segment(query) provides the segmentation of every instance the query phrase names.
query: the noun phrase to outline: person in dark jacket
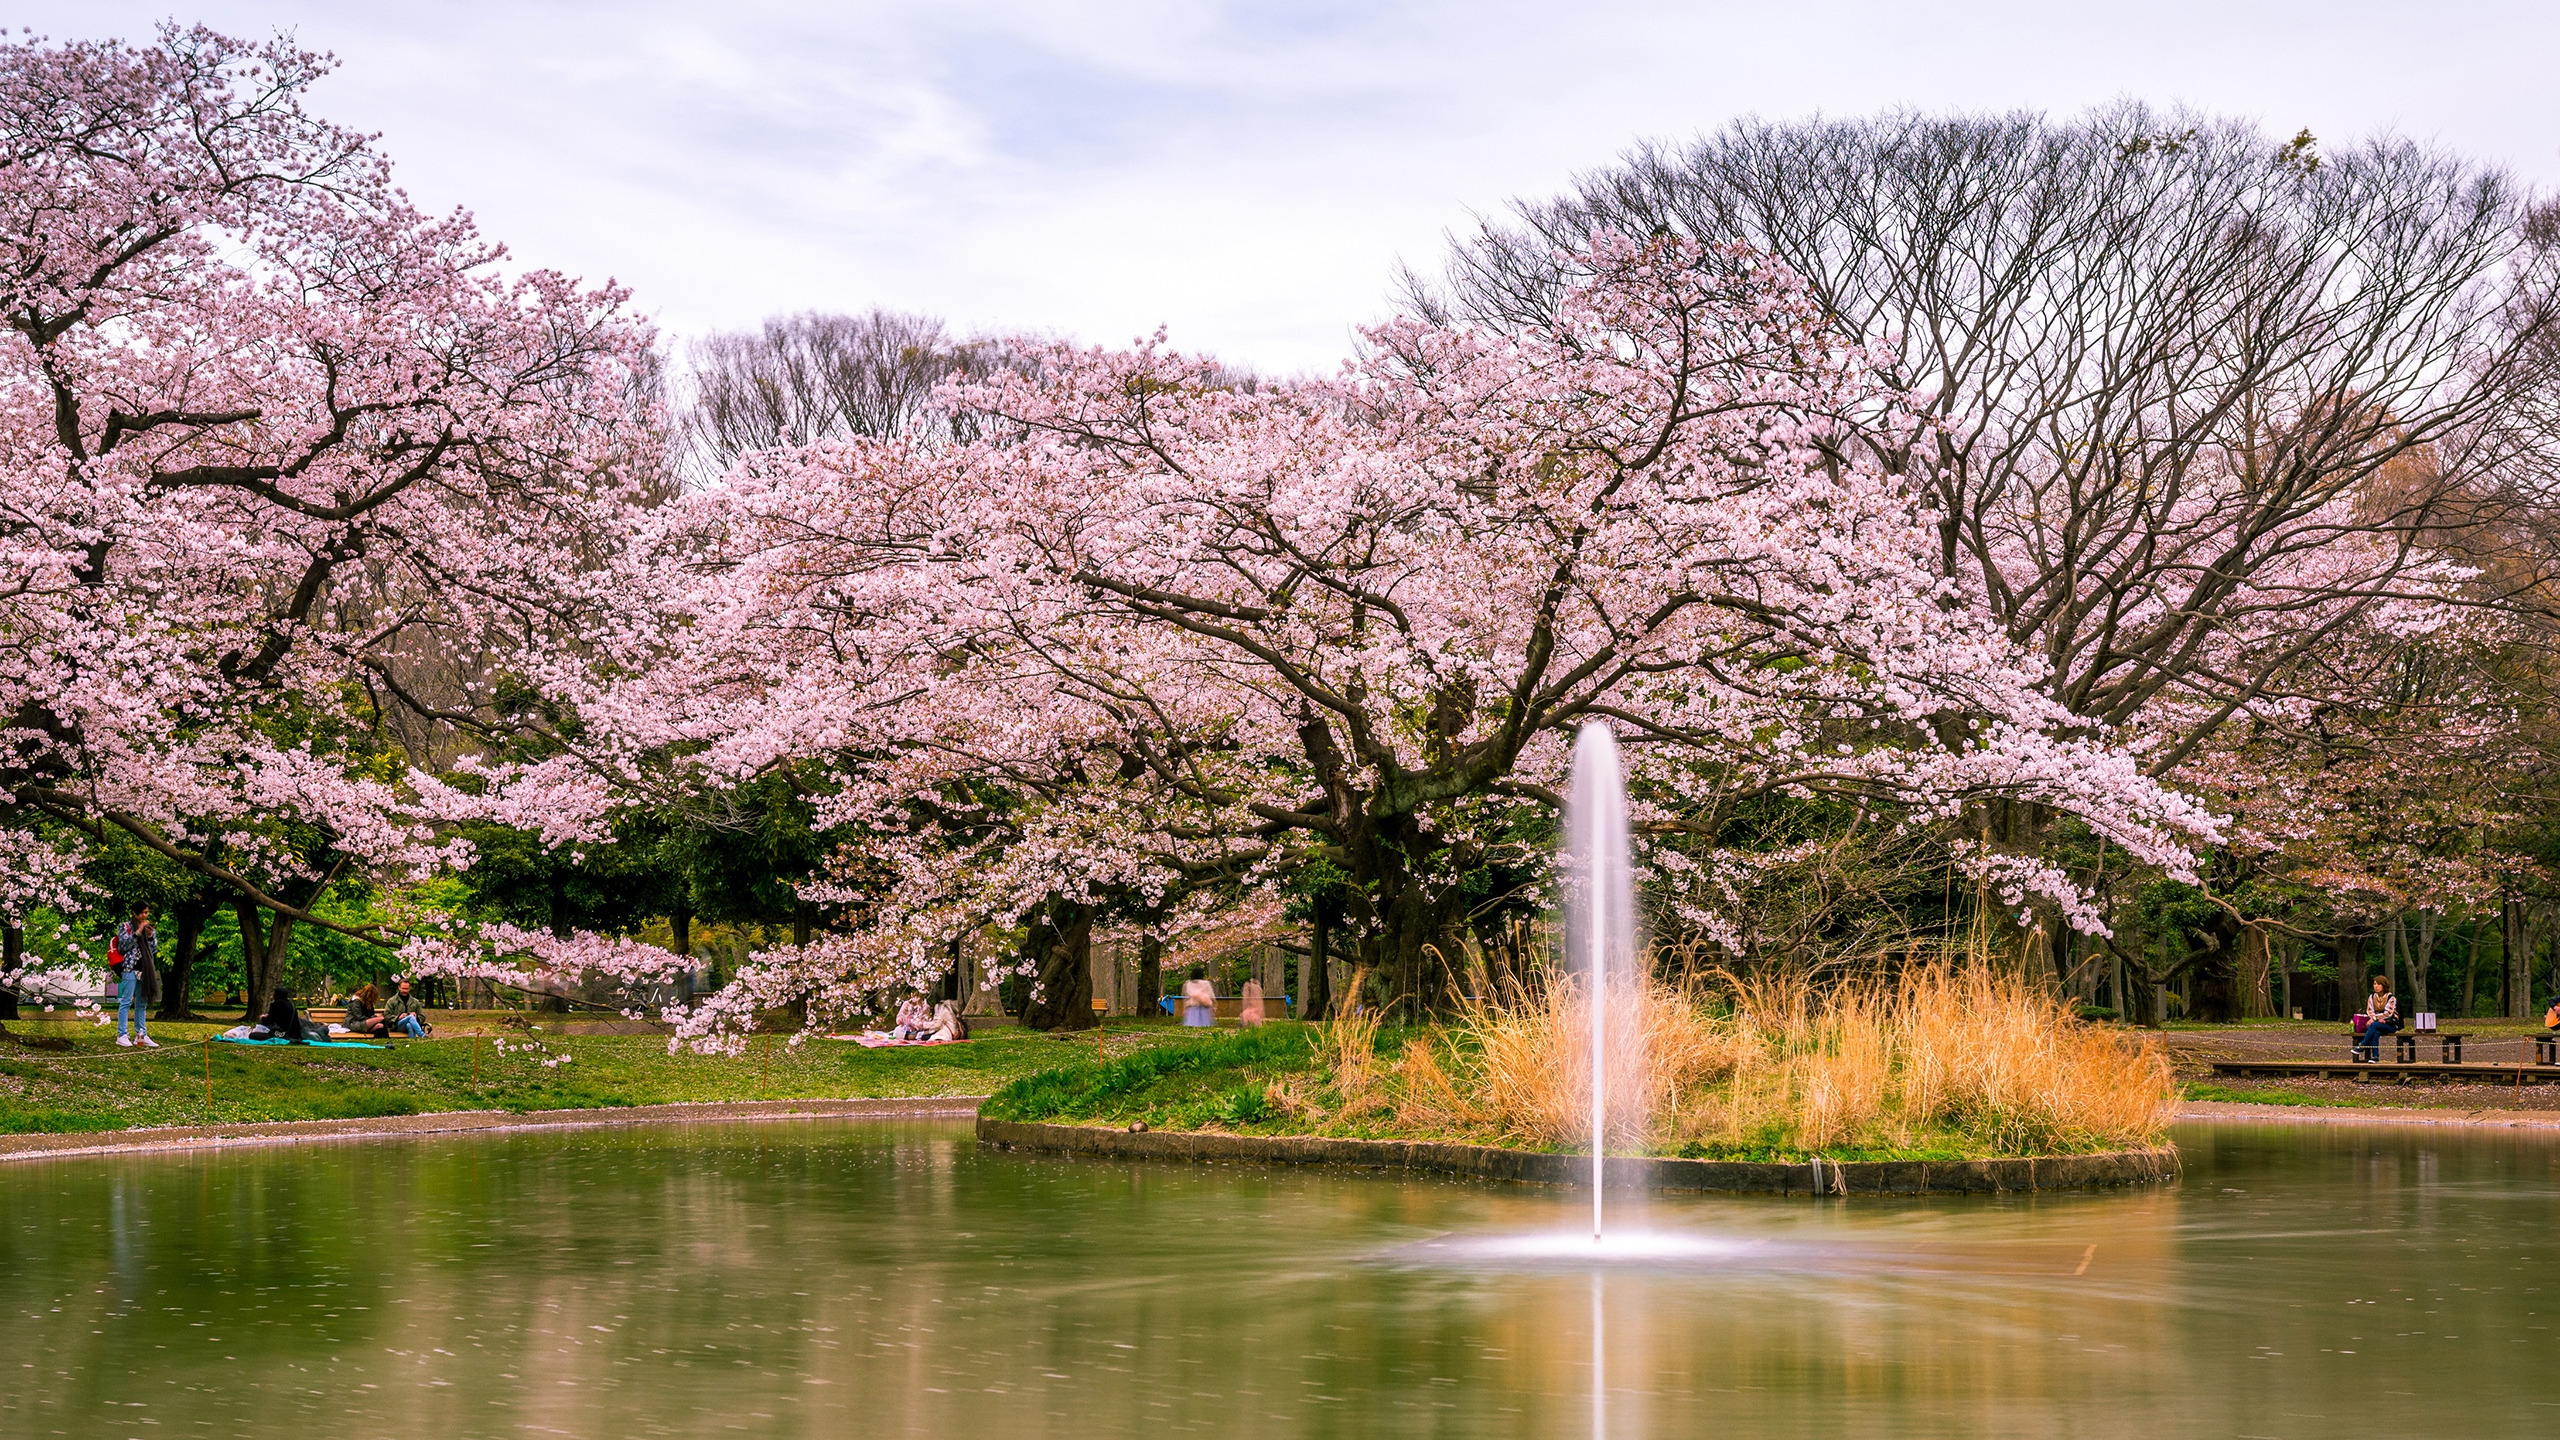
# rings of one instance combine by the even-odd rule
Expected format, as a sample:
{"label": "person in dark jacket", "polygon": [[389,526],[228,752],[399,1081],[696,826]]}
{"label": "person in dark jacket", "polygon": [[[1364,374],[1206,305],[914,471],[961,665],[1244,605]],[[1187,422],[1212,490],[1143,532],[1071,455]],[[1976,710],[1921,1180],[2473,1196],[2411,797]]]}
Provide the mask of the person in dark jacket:
{"label": "person in dark jacket", "polygon": [[117,1045],[157,1048],[157,1043],[147,1033],[148,1011],[161,997],[161,979],[157,965],[156,936],[149,907],[137,907],[132,918],[119,928],[114,942],[121,958],[118,991]]}
{"label": "person in dark jacket", "polygon": [[306,1043],[310,1037],[306,1035],[303,1022],[286,987],[279,985],[275,990],[269,1007],[258,1028],[267,1032],[267,1037],[287,1040],[296,1043]]}

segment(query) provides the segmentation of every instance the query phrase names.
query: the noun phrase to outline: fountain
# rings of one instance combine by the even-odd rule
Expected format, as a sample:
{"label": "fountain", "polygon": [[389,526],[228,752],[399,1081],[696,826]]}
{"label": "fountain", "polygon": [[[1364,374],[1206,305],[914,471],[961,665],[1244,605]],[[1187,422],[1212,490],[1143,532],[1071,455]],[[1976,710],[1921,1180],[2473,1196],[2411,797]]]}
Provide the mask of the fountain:
{"label": "fountain", "polygon": [[1569,966],[1580,976],[1590,1013],[1592,1239],[1595,1246],[1604,1243],[1604,1181],[1609,1112],[1610,981],[1632,977],[1636,954],[1629,824],[1620,762],[1612,731],[1596,720],[1583,725],[1575,742],[1566,815],[1566,929]]}

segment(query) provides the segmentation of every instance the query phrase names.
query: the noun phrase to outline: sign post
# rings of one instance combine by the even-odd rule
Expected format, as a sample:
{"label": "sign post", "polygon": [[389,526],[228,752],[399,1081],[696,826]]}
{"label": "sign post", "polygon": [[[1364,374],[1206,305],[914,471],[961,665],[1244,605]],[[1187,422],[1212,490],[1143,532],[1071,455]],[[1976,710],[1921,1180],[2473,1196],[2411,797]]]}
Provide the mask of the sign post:
{"label": "sign post", "polygon": [[1104,1047],[1104,1034],[1107,1024],[1107,1014],[1110,1002],[1105,998],[1096,997],[1091,1003],[1097,1019],[1097,1064],[1103,1063],[1106,1057]]}

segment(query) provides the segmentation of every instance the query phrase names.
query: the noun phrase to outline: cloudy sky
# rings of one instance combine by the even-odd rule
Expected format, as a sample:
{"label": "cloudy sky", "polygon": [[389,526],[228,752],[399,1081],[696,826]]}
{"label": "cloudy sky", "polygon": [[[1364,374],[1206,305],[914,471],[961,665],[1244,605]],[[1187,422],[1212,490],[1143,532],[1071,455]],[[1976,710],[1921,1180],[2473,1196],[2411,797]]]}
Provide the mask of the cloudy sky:
{"label": "cloudy sky", "polygon": [[1686,136],[1744,114],[1856,113],[1887,107],[2074,110],[2122,96],[2187,103],[2337,140],[2386,128],[2452,145],[2560,189],[2560,5],[2533,3],[1951,3],[1394,3],[1227,4],[1084,0],[965,3],[354,3],[17,0],[12,21],[56,38],[145,35],[165,15],[251,36],[286,28],[344,62],[314,102],[322,115],[381,133],[406,186],[429,206],[467,205],[525,261],[625,282],[675,335],[748,325],[775,311],[879,305],[942,314],[964,329],[1039,329],[1113,343],[1168,325],[1178,344],[1281,371],[1332,365],[1354,326],[1385,312],[1397,261],[1432,262],[1447,233],[1519,196],[1545,195],[1644,136]]}

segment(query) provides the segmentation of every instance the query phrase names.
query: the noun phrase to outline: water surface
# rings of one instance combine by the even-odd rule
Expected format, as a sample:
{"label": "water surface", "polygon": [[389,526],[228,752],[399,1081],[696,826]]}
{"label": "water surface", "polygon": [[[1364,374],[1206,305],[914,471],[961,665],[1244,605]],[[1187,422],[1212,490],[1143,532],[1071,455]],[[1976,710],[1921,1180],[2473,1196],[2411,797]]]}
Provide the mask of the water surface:
{"label": "water surface", "polygon": [[962,1123],[778,1122],[418,1140],[14,1163],[0,1173],[0,1435],[85,1437],[972,1436],[1582,1436],[2334,1436],[2355,1431],[2541,1434],[2560,1425],[2560,1353],[2551,1328],[2560,1263],[2560,1143],[2517,1132],[2215,1125],[2181,1131],[2187,1177],[2173,1190],[1992,1200],[1665,1199],[1617,1210],[1667,1242],[1643,1259],[1602,1267],[1476,1241],[1587,1226],[1588,1203],[1570,1192],[1469,1182],[984,1153]]}

